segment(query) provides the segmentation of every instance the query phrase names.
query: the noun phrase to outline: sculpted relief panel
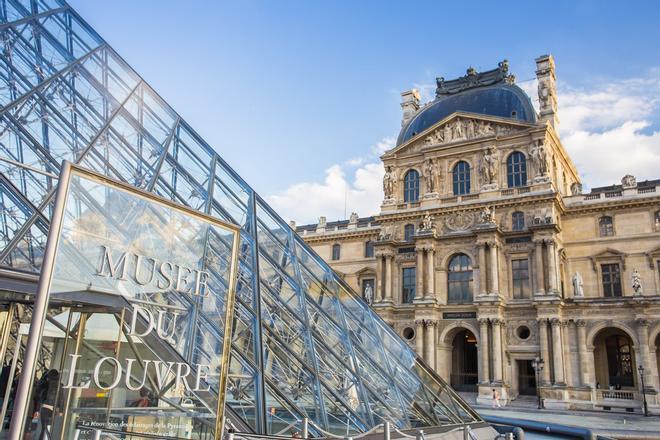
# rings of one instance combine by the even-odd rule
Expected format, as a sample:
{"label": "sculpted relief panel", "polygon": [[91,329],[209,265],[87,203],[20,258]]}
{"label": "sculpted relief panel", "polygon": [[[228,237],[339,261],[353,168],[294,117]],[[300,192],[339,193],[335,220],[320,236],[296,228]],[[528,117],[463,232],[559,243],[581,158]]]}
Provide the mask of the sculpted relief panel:
{"label": "sculpted relief panel", "polygon": [[519,130],[511,126],[503,124],[497,124],[486,121],[458,117],[439,127],[427,136],[424,141],[426,146],[465,140],[494,136],[503,136]]}

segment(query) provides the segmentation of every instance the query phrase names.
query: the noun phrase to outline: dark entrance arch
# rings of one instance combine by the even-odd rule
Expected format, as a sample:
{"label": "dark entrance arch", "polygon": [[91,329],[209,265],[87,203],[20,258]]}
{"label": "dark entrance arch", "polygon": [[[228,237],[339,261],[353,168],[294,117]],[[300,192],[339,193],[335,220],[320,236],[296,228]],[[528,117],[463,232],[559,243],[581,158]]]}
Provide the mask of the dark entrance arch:
{"label": "dark entrance arch", "polygon": [[631,388],[635,386],[637,373],[636,369],[633,345],[633,341],[631,337],[623,331],[617,328],[606,328],[599,332],[594,339],[594,353],[597,383],[604,388],[610,387],[617,388]]}
{"label": "dark entrance arch", "polygon": [[463,330],[455,335],[452,345],[451,385],[456,391],[477,392],[478,372],[478,366],[477,341],[475,336],[470,330]]}

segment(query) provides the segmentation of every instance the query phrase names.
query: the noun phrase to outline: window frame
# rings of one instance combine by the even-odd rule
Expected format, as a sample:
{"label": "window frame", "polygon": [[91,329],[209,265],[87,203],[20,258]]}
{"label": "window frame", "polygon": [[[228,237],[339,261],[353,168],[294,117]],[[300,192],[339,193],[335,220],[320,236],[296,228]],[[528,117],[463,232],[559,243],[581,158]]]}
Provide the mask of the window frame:
{"label": "window frame", "polygon": [[[529,257],[525,256],[523,257],[512,257],[510,261],[511,267],[511,285],[512,297],[515,299],[529,299],[532,297],[532,293],[530,273],[530,264]],[[524,261],[526,265],[525,269],[515,267],[517,262],[522,262]],[[521,282],[523,286],[518,286],[516,282]],[[516,276],[523,273],[527,276]]]}
{"label": "window frame", "polygon": [[507,168],[507,182],[508,188],[527,186],[527,177],[526,156],[521,151],[513,151],[507,158],[506,164]]}
{"label": "window frame", "polygon": [[[416,294],[416,284],[417,280],[416,267],[414,266],[410,266],[406,267],[401,267],[401,304],[411,304],[415,298]],[[412,278],[412,286],[406,284],[406,280],[410,281]]]}
{"label": "window frame", "polygon": [[415,225],[413,224],[407,224],[405,225],[404,226],[404,241],[406,242],[410,242],[414,241],[415,231]]}
{"label": "window frame", "polygon": [[[603,215],[598,218],[598,232],[600,237],[610,237],[615,235],[614,224],[614,217],[610,215]],[[603,223],[605,219],[609,219],[609,224],[605,224]]]}
{"label": "window frame", "polygon": [[525,228],[525,213],[522,211],[515,211],[511,214],[512,226],[512,231],[523,231]]}
{"label": "window frame", "polygon": [[341,258],[341,244],[337,243],[336,243],[332,245],[331,256],[331,260],[334,261],[339,261]]}
{"label": "window frame", "polygon": [[[447,267],[447,304],[461,304],[474,302],[474,268],[472,263],[472,259],[467,253],[456,253],[448,260]],[[463,261],[460,261],[458,267],[462,270],[452,270],[452,264],[458,259],[467,259],[467,265],[463,266]],[[456,286],[460,292],[459,297],[453,294],[457,291]]]}
{"label": "window frame", "polygon": [[453,194],[457,196],[463,195],[470,194],[471,190],[471,168],[470,164],[466,161],[460,160],[453,166],[452,171],[452,184]]}
{"label": "window frame", "polygon": [[404,203],[415,203],[419,201],[420,185],[420,173],[414,168],[407,171],[404,176],[404,183],[403,187],[404,195]]}
{"label": "window frame", "polygon": [[[606,298],[618,298],[624,296],[622,280],[622,268],[620,262],[613,262],[600,262],[600,283],[602,291],[602,296]],[[619,279],[615,281],[610,280],[606,281],[605,277],[607,276],[611,278],[612,275],[617,275]],[[613,272],[608,270],[606,275],[605,267],[612,268],[616,267],[616,271]],[[617,283],[618,285],[618,296],[616,292]]]}
{"label": "window frame", "polygon": [[371,258],[375,257],[375,245],[374,241],[371,240],[367,240],[364,245],[364,257],[367,258]]}

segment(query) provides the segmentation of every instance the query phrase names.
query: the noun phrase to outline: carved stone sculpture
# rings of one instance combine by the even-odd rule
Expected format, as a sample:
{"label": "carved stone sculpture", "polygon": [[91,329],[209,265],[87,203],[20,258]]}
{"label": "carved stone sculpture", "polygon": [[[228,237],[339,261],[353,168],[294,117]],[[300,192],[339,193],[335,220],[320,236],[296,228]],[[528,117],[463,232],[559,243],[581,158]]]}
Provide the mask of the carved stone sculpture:
{"label": "carved stone sculpture", "polygon": [[435,227],[434,220],[433,216],[427,213],[424,217],[421,224],[420,231],[425,232],[430,232],[435,230]]}
{"label": "carved stone sculpture", "polygon": [[577,182],[574,182],[571,186],[571,194],[574,195],[578,195],[582,194],[583,188],[582,189],[582,184]]}
{"label": "carved stone sculpture", "polygon": [[372,305],[373,301],[374,294],[373,289],[369,283],[365,288],[364,294],[364,298],[367,303],[367,304]]}
{"label": "carved stone sculpture", "polygon": [[445,225],[448,230],[452,232],[460,232],[467,231],[474,223],[474,215],[471,213],[462,212],[458,212],[445,217]]}
{"label": "carved stone sculpture", "polygon": [[386,168],[386,172],[383,179],[383,188],[386,200],[394,199],[394,195],[396,190],[397,181],[395,172],[390,165]]}
{"label": "carved stone sculpture", "polygon": [[635,293],[635,295],[641,295],[643,294],[643,290],[642,286],[641,277],[637,269],[634,269],[632,274],[631,277],[631,282],[632,288]]}
{"label": "carved stone sculpture", "polygon": [[487,148],[482,157],[479,169],[482,181],[484,186],[496,186],[497,171],[498,165],[498,155],[495,149],[492,146]]}
{"label": "carved stone sculpture", "polygon": [[572,278],[573,289],[574,293],[574,297],[582,297],[584,296],[583,285],[583,281],[582,277],[580,273],[576,271]]}
{"label": "carved stone sculpture", "polygon": [[352,224],[357,224],[359,217],[357,213],[353,212],[352,212],[349,219],[349,223]]}
{"label": "carved stone sculpture", "polygon": [[546,149],[544,144],[542,140],[538,140],[530,149],[530,157],[532,161],[537,179],[539,177],[548,176],[548,159]]}
{"label": "carved stone sculpture", "polygon": [[626,175],[621,179],[621,183],[624,189],[633,188],[637,186],[636,178],[629,174],[627,175]]}
{"label": "carved stone sculpture", "polygon": [[479,224],[487,224],[494,223],[494,209],[487,206],[480,211],[479,216]]}
{"label": "carved stone sculpture", "polygon": [[437,167],[435,163],[432,159],[427,159],[424,164],[424,174],[426,186],[426,193],[433,193],[437,192],[436,185],[437,177]]}

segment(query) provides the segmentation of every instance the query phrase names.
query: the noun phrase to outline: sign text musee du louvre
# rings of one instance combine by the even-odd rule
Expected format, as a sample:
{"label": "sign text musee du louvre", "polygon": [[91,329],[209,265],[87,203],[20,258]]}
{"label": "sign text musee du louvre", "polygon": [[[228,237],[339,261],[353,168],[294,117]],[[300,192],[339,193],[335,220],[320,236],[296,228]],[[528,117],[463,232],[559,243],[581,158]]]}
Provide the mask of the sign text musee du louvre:
{"label": "sign text musee du louvre", "polygon": [[[100,262],[96,272],[97,276],[135,284],[142,287],[150,286],[158,291],[172,290],[184,294],[195,296],[208,296],[207,288],[208,272],[172,262],[135,253],[113,251],[109,246],[100,245]],[[93,371],[92,380],[78,386],[74,384],[76,369],[80,354],[69,354],[71,362],[67,381],[63,384],[63,388],[87,389],[94,385],[97,389],[110,390],[118,386],[124,376],[124,382],[127,389],[137,391],[145,387],[150,366],[152,368],[159,388],[163,388],[168,377],[175,375],[175,387],[183,386],[190,391],[209,391],[210,387],[207,382],[210,364],[197,364],[192,367],[186,362],[166,362],[159,360],[144,360],[142,364],[143,374],[138,383],[131,383],[137,358],[126,358],[121,360],[111,356],[102,357],[97,362]],[[133,303],[128,336],[143,338],[153,333],[163,340],[173,341],[177,323],[180,313],[166,309],[158,310],[156,314],[150,309]],[[114,374],[109,383],[100,379],[101,370],[105,363],[114,367]],[[142,322],[145,328],[139,330],[138,322]],[[191,373],[194,385],[190,385]]]}
{"label": "sign text musee du louvre", "polygon": [[[109,422],[111,409],[114,418],[120,417],[131,432],[151,432],[144,426],[153,426],[151,433],[190,437],[189,427],[213,424],[216,438],[221,438],[229,362],[234,305],[239,233],[238,227],[217,220],[122,183],[114,181],[66,162],[61,173],[42,268],[12,421],[10,438],[21,438],[26,431],[25,421],[31,408],[30,397],[39,358],[46,369],[59,374],[59,400],[55,403],[52,431],[56,438],[73,438],[77,426],[103,426]],[[132,407],[156,407],[158,415],[146,420]],[[163,417],[169,417],[168,426],[185,426],[179,431],[157,431],[165,424]],[[48,346],[54,357],[40,358],[41,347]],[[108,414],[99,413],[98,408],[107,408]]]}

